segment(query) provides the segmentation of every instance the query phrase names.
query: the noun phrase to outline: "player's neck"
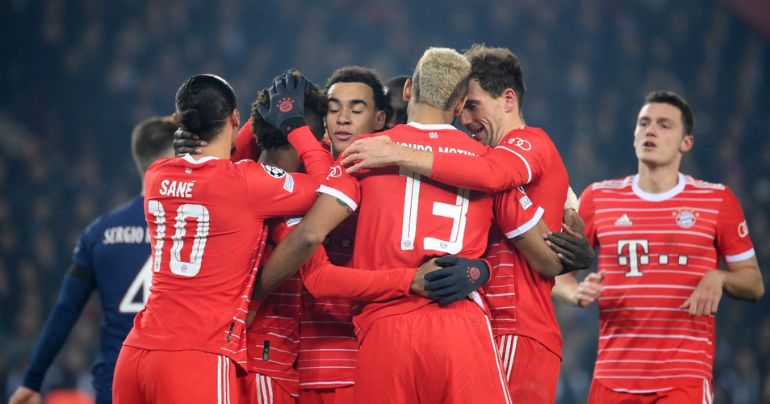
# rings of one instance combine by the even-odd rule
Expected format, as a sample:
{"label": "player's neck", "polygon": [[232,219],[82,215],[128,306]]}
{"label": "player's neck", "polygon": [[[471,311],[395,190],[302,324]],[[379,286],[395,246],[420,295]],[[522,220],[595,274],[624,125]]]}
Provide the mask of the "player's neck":
{"label": "player's neck", "polygon": [[438,108],[432,107],[425,104],[416,104],[408,116],[408,122],[416,122],[422,124],[452,124],[454,119],[454,115],[452,111],[445,111]]}
{"label": "player's neck", "polygon": [[229,159],[231,154],[232,146],[232,136],[227,130],[219,133],[210,140],[208,141],[208,145],[201,148],[202,153],[200,155],[192,157],[202,157],[209,156],[224,159]]}
{"label": "player's neck", "polygon": [[507,134],[516,129],[520,129],[526,125],[524,120],[519,113],[511,113],[509,114],[505,114],[503,120],[503,124],[500,129],[501,133],[495,135],[495,139],[492,146],[497,146],[499,143]]}
{"label": "player's neck", "polygon": [[639,163],[638,182],[639,188],[646,192],[655,194],[667,192],[677,186],[679,182],[679,174],[678,167],[674,165],[664,166],[649,166],[641,162]]}

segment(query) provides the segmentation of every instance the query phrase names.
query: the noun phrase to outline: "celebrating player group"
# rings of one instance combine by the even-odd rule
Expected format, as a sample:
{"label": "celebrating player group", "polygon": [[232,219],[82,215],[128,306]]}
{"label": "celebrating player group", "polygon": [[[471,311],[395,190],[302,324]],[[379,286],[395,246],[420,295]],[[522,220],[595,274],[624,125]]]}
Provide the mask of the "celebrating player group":
{"label": "celebrating player group", "polygon": [[[12,403],[40,402],[40,383],[92,290],[100,292],[108,331],[102,335],[103,364],[94,378],[98,403],[554,403],[562,356],[562,338],[552,299],[582,308],[598,301],[600,317],[598,352],[588,403],[709,403],[713,400],[714,319],[722,294],[756,302],[765,293],[747,224],[738,200],[726,185],[702,181],[679,172],[682,159],[695,145],[693,112],[682,96],[669,91],[653,91],[643,100],[631,138],[638,162],[637,174],[593,183],[577,198],[570,188],[567,168],[547,131],[524,122],[525,81],[518,59],[509,49],[474,45],[463,54],[448,48],[427,48],[410,75],[383,84],[373,70],[355,65],[339,68],[321,89],[293,69],[276,77],[252,102],[251,115],[242,126],[234,89],[221,77],[205,73],[188,78],[177,90],[173,118],[156,119],[160,129],[148,131],[149,120],[135,130],[134,155],[144,179],[143,197],[99,219],[83,233],[58,304],[46,323],[22,385],[11,399]],[[138,226],[144,235],[138,244],[117,243],[106,235],[115,227]],[[452,126],[457,116],[466,133]]]}

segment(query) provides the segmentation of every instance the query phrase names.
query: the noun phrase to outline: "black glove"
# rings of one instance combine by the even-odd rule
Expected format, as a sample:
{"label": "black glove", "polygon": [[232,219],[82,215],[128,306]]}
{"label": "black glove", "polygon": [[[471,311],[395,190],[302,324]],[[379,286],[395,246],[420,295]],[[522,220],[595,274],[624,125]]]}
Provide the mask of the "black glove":
{"label": "black glove", "polygon": [[204,146],[204,141],[200,140],[198,136],[179,127],[174,133],[174,138],[173,145],[176,156],[180,156],[190,153],[188,154],[194,155],[199,154],[197,149]]}
{"label": "black glove", "polygon": [[312,84],[302,76],[295,77],[292,73],[295,70],[291,69],[289,71],[275,78],[273,84],[269,90],[269,94],[270,102],[269,109],[261,105],[257,105],[258,111],[266,122],[279,130],[286,135],[295,129],[305,125],[304,116],[304,100],[305,92],[309,89]]}
{"label": "black glove", "polygon": [[486,262],[480,259],[467,259],[451,255],[447,255],[437,259],[435,263],[443,268],[427,273],[424,277],[427,282],[425,289],[428,293],[429,298],[439,301],[440,306],[445,306],[451,303],[464,299],[471,293],[483,285],[489,278],[490,274],[490,270]]}
{"label": "black glove", "polygon": [[590,246],[587,239],[580,233],[570,234],[567,232],[555,232],[549,234],[546,239],[549,243],[550,248],[557,253],[562,263],[563,273],[590,268],[593,264],[594,258],[594,251]]}

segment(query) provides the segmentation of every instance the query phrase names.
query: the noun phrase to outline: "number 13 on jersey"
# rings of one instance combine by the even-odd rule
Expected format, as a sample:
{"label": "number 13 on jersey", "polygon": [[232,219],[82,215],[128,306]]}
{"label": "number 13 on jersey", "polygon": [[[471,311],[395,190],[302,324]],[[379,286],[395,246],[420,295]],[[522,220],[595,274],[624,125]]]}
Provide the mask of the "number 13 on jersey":
{"label": "number 13 on jersey", "polygon": [[[434,201],[422,201],[426,203],[432,203],[432,214],[452,219],[452,225],[448,240],[444,240],[433,237],[423,237],[423,249],[432,250],[452,254],[456,254],[462,250],[466,224],[466,218],[468,211],[470,190],[458,188],[457,191],[455,204],[451,204]],[[404,203],[401,243],[401,250],[414,250],[416,234],[418,223],[418,209],[420,202],[420,196],[421,176],[413,171],[401,169],[399,174],[406,177],[406,185]]]}

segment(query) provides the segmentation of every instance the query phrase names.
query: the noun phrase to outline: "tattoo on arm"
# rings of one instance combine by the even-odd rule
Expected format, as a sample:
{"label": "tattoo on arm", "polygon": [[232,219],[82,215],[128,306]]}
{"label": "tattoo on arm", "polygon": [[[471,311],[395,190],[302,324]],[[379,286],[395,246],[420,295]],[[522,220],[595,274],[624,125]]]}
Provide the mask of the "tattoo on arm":
{"label": "tattoo on arm", "polygon": [[346,208],[348,214],[352,214],[353,212],[349,205],[348,205],[344,202],[341,200],[337,198],[335,198],[338,204]]}
{"label": "tattoo on arm", "polygon": [[524,234],[520,234],[522,235],[515,236],[513,239],[513,241],[520,241],[525,239],[525,238]]}

